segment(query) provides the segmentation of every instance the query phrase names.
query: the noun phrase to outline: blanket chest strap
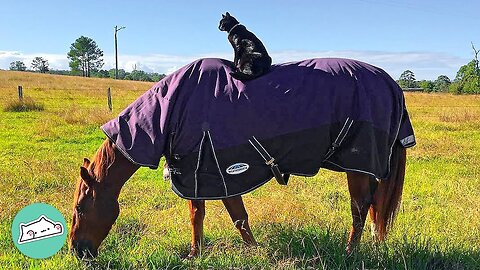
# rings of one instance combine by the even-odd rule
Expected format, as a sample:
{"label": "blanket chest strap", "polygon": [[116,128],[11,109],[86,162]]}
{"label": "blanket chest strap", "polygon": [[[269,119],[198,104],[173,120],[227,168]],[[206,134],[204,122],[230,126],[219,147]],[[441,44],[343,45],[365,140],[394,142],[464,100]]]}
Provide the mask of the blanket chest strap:
{"label": "blanket chest strap", "polygon": [[342,128],[337,136],[335,140],[331,145],[329,149],[324,158],[324,161],[330,158],[336,151],[341,145],[343,141],[348,133],[353,123],[353,120],[349,118],[347,118]]}
{"label": "blanket chest strap", "polygon": [[269,166],[277,182],[282,185],[286,185],[288,183],[289,175],[289,174],[282,174],[279,169],[278,164],[275,163],[275,159],[270,155],[257,139],[253,136],[252,137],[249,141],[250,143],[265,161],[265,164]]}

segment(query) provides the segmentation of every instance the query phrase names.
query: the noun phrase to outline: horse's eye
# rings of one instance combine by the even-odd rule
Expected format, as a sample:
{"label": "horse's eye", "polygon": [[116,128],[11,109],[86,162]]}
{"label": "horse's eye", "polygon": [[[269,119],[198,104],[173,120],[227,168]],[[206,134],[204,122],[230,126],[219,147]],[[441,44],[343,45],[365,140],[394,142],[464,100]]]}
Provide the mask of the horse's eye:
{"label": "horse's eye", "polygon": [[82,206],[79,204],[77,204],[75,208],[76,208],[76,210],[79,215],[83,214],[83,210],[84,210]]}

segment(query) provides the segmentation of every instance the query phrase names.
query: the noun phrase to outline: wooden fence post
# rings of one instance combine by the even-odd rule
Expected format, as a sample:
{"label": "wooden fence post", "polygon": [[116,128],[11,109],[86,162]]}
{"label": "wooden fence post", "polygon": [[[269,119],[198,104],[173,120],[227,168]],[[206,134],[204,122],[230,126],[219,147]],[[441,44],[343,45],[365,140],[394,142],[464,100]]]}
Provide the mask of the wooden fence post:
{"label": "wooden fence post", "polygon": [[107,94],[107,101],[110,112],[112,111],[112,102],[111,91],[110,87],[108,87]]}
{"label": "wooden fence post", "polygon": [[23,88],[20,84],[18,87],[18,93],[19,101],[22,102],[23,102]]}

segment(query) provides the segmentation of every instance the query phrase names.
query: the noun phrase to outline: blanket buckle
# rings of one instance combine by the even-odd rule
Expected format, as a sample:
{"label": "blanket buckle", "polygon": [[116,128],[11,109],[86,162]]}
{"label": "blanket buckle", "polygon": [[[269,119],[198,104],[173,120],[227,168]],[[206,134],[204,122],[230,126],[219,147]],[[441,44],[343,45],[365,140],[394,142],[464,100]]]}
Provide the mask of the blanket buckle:
{"label": "blanket buckle", "polygon": [[265,165],[270,166],[270,168],[277,182],[282,185],[287,185],[289,178],[289,174],[282,174],[278,166],[279,165],[275,163],[275,160],[266,150],[254,136],[251,137],[253,138],[249,139],[250,143],[265,161]]}
{"label": "blanket buckle", "polygon": [[345,121],[343,126],[336,138],[335,140],[331,145],[324,157],[324,161],[325,161],[331,157],[341,145],[349,131],[353,123],[353,120],[348,117],[347,117],[346,121]]}

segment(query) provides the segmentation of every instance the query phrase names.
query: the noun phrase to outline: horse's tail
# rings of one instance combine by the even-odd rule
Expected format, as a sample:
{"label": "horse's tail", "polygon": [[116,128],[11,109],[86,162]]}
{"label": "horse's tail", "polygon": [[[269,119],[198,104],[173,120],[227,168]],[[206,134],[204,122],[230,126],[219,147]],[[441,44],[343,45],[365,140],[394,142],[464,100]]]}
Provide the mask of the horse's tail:
{"label": "horse's tail", "polygon": [[396,143],[393,149],[391,164],[391,169],[389,177],[380,181],[374,195],[373,201],[374,201],[369,210],[370,217],[374,224],[373,233],[377,236],[379,240],[384,240],[387,234],[387,231],[392,227],[394,219],[399,208],[400,202],[401,200],[405,174],[406,154],[405,148],[398,143]]}

